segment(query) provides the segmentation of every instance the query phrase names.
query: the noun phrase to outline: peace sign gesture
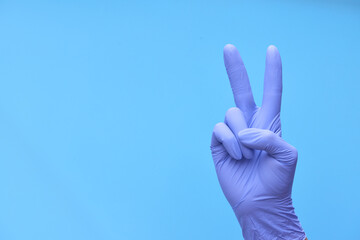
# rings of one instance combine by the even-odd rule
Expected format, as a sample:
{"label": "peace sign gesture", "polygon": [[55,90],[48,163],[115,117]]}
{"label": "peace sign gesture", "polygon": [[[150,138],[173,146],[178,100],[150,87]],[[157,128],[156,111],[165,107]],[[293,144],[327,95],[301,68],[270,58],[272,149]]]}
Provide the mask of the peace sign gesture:
{"label": "peace sign gesture", "polygon": [[282,86],[282,67],[280,55],[275,46],[269,46],[266,55],[266,61],[263,99],[261,107],[255,105],[247,72],[240,55],[235,46],[229,44],[224,47],[224,61],[237,108],[230,108],[226,113],[224,122],[219,123],[214,127],[211,144],[212,155],[220,184],[225,195],[236,215],[242,228],[244,239],[305,239],[305,235],[296,216],[292,205],[291,192],[297,160],[297,150],[281,138],[281,130],[280,117]]}

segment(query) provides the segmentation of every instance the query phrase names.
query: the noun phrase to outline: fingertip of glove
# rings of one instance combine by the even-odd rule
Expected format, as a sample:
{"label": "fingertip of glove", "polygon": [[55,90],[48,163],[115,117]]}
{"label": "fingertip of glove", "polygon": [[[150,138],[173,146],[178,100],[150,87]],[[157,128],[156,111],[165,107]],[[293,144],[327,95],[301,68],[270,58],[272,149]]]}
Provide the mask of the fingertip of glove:
{"label": "fingertip of glove", "polygon": [[278,51],[277,47],[274,45],[269,45],[267,49],[269,51]]}
{"label": "fingertip of glove", "polygon": [[248,135],[250,133],[251,129],[250,128],[246,128],[238,132],[238,134],[237,134],[240,140],[245,138],[247,134]]}
{"label": "fingertip of glove", "polygon": [[227,51],[231,51],[236,50],[236,47],[232,44],[226,44],[224,47],[224,52]]}

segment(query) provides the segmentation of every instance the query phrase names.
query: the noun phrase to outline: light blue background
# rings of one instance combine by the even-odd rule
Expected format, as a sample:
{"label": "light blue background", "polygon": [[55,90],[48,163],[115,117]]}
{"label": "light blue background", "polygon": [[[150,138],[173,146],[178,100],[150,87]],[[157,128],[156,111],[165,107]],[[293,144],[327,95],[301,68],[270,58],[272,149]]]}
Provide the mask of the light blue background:
{"label": "light blue background", "polygon": [[360,192],[359,126],[360,116],[359,100],[360,76],[360,4],[355,1],[250,1],[172,1],[36,1],[30,2],[0,1],[0,239],[12,240],[119,239],[242,239],[240,227],[218,184],[209,149],[212,126],[222,120],[226,110],[234,105],[222,58],[222,47],[229,42],[235,44],[241,52],[248,71],[257,103],[261,102],[266,47],[271,43],[277,45],[282,56],[284,88],[282,114],[284,138],[299,149],[299,159],[293,190],[294,206],[309,239],[360,239]]}

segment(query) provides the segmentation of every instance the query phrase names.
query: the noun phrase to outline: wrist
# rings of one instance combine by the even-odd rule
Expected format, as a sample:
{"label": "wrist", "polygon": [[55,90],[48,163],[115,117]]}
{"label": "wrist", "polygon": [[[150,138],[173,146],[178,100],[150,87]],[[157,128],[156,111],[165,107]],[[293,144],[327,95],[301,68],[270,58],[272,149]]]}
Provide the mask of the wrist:
{"label": "wrist", "polygon": [[306,236],[296,215],[293,207],[291,199],[280,201],[277,199],[258,199],[250,202],[242,201],[234,210],[242,229],[244,240],[253,239],[285,239],[304,240]]}

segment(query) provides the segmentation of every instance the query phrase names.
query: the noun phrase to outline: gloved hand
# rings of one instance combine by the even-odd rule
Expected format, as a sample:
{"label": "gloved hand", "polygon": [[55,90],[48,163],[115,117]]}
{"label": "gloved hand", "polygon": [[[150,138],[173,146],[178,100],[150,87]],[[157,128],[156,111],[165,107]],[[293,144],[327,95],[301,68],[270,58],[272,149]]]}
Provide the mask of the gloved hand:
{"label": "gloved hand", "polygon": [[214,127],[211,144],[212,155],[220,185],[242,228],[243,236],[246,240],[255,239],[306,239],[305,234],[294,211],[291,195],[293,181],[297,160],[297,150],[281,138],[280,112],[282,88],[282,67],[280,55],[276,47],[271,45],[267,50],[262,107],[257,107],[254,101],[247,73],[240,55],[234,46],[229,44],[224,47],[224,58],[225,64],[237,107],[231,108],[227,111],[224,122],[219,123]]}

